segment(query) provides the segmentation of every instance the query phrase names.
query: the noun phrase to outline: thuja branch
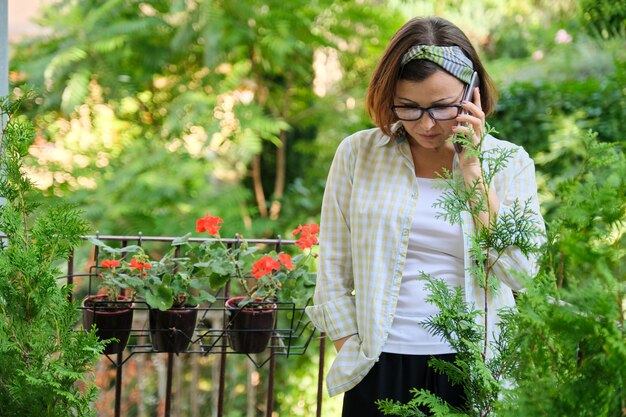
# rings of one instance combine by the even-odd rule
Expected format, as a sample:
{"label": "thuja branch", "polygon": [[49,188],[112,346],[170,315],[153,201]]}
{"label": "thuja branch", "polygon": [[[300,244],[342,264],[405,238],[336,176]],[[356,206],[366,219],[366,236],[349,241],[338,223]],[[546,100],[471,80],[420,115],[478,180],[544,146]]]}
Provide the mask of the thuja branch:
{"label": "thuja branch", "polygon": [[[450,288],[445,281],[423,275],[429,295],[427,301],[437,306],[439,313],[421,323],[431,334],[441,336],[456,354],[453,364],[432,359],[429,364],[438,373],[445,374],[453,384],[462,386],[466,403],[462,410],[453,410],[435,394],[425,390],[415,391],[413,400],[405,406],[391,402],[382,402],[378,404],[388,411],[393,409],[396,415],[415,415],[416,406],[428,408],[433,415],[493,416],[506,379],[516,365],[519,346],[509,344],[511,337],[507,330],[513,323],[512,312],[508,315],[502,310],[498,311],[500,335],[490,333],[490,299],[500,288],[499,273],[505,261],[515,262],[518,254],[527,256],[535,250],[534,238],[540,233],[536,224],[537,213],[532,210],[532,201],[511,201],[505,188],[517,173],[503,176],[502,172],[517,151],[516,147],[491,147],[493,142],[485,138],[494,130],[487,125],[479,143],[474,144],[471,137],[457,136],[452,140],[462,143],[465,150],[461,156],[474,159],[460,162],[465,167],[466,173],[445,171],[440,180],[441,195],[434,205],[438,212],[437,217],[454,224],[462,224],[470,261],[466,266],[465,274],[469,276],[477,292],[475,301],[482,306],[466,301],[463,286]],[[502,194],[496,197],[495,179],[503,180]]]}
{"label": "thuja branch", "polygon": [[498,289],[498,281],[493,274],[494,267],[508,248],[517,247],[526,256],[535,249],[533,239],[539,233],[535,220],[537,213],[533,212],[530,200],[522,203],[516,200],[510,208],[494,207],[489,195],[494,193],[492,186],[497,174],[503,171],[516,152],[517,148],[506,148],[498,147],[484,149],[485,137],[496,131],[487,124],[479,142],[474,144],[472,140],[473,131],[466,135],[459,135],[452,140],[462,143],[465,150],[460,158],[475,158],[479,172],[474,180],[467,180],[462,176],[446,171],[442,177],[444,191],[434,207],[440,209],[437,216],[453,224],[462,224],[463,212],[468,212],[474,224],[474,232],[470,237],[470,255],[473,263],[469,266],[470,274],[477,282],[483,293],[483,342],[482,356],[485,361],[489,344],[488,324],[489,306],[488,301],[490,294]]}
{"label": "thuja branch", "polygon": [[434,206],[444,209],[443,217],[453,218],[457,220],[461,220],[461,211],[468,211],[473,219],[478,239],[472,238],[472,250],[475,262],[479,264],[479,269],[473,268],[473,275],[483,289],[483,298],[484,302],[483,311],[483,362],[485,361],[488,345],[488,315],[489,281],[492,268],[487,257],[482,253],[489,253],[490,247],[480,239],[481,235],[489,234],[491,226],[495,220],[495,212],[489,197],[491,187],[495,174],[502,169],[514,154],[514,150],[503,150],[497,149],[483,150],[483,144],[486,136],[496,131],[487,124],[478,143],[474,144],[472,139],[475,133],[471,130],[466,134],[459,135],[452,140],[462,143],[464,151],[460,157],[478,160],[479,175],[473,180],[467,181],[458,179],[448,173],[444,179],[450,188]]}

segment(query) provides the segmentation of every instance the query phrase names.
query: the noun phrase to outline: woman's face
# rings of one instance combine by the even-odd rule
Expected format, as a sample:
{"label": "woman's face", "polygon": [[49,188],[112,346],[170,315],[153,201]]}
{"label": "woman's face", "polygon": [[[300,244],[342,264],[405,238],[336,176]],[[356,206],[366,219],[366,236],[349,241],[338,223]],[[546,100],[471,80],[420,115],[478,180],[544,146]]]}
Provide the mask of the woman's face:
{"label": "woman's face", "polygon": [[[424,109],[436,106],[455,104],[460,104],[465,87],[465,84],[445,71],[441,70],[436,72],[424,80],[419,82],[403,80],[399,80],[396,86],[394,101],[394,106],[420,107]],[[458,123],[456,119],[448,120],[435,120],[425,111],[419,120],[413,121],[401,121],[408,135],[413,139],[413,144],[423,148],[437,150],[445,148],[453,149],[453,144],[447,140],[453,133],[451,128]],[[456,116],[456,109],[450,108],[442,110]]]}

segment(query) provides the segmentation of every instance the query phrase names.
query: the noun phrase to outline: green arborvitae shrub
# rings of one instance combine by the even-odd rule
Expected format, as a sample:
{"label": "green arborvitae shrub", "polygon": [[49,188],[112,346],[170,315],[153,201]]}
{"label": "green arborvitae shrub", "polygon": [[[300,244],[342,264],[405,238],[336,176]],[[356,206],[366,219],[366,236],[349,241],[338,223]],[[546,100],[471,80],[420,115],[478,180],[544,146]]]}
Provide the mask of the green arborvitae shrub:
{"label": "green arborvitae shrub", "polygon": [[[426,322],[431,331],[444,337],[459,352],[454,365],[432,360],[430,365],[463,386],[469,407],[462,410],[454,410],[430,392],[413,389],[414,397],[408,404],[380,400],[380,408],[389,415],[422,416],[425,408],[435,416],[476,416],[533,417],[540,416],[623,417],[626,413],[626,265],[626,158],[619,146],[598,141],[595,133],[590,132],[578,138],[584,155],[578,175],[562,178],[554,193],[559,204],[548,220],[548,241],[542,250],[541,269],[536,277],[519,277],[527,280],[525,291],[518,294],[516,310],[501,311],[501,335],[490,343],[492,357],[484,357],[484,328],[475,319],[485,313],[466,304],[460,289],[451,289],[436,280],[430,280],[431,299],[442,312]],[[493,237],[504,237],[503,244],[523,244],[523,240],[506,242],[507,229],[491,228]],[[475,270],[474,275],[489,282],[485,272],[488,268]],[[446,213],[454,213],[454,198],[445,203]],[[478,234],[475,238],[475,247],[489,243]],[[525,225],[518,237],[529,235]],[[522,209],[521,219],[527,218]],[[460,195],[457,190],[449,195]]]}
{"label": "green arborvitae shrub", "polygon": [[578,175],[561,179],[556,192],[557,208],[548,223],[549,238],[540,272],[536,280],[528,285],[528,291],[519,297],[516,325],[512,330],[514,343],[517,345],[520,365],[514,372],[516,387],[508,392],[507,412],[502,415],[520,417],[549,416],[622,417],[626,415],[626,159],[622,149],[609,144],[596,142],[596,135],[590,133],[578,140],[586,151]]}
{"label": "green arborvitae shrub", "polygon": [[0,251],[0,416],[32,416],[59,417],[96,415],[90,404],[95,398],[96,390],[89,376],[103,346],[92,333],[75,330],[80,308],[67,300],[72,288],[59,283],[58,278],[62,273],[59,267],[87,231],[86,223],[75,208],[64,205],[43,208],[37,205],[37,192],[24,172],[23,161],[34,138],[34,129],[28,121],[18,119],[15,114],[22,100],[11,103],[9,98],[3,98],[0,102],[1,115],[5,123],[2,132],[2,147],[0,157],[0,196],[5,200],[0,208],[0,230],[5,234]]}
{"label": "green arborvitae shrub", "polygon": [[[379,408],[387,415],[422,417],[425,410],[435,416],[478,417],[495,416],[499,399],[507,384],[507,379],[518,362],[515,345],[508,343],[513,315],[511,311],[500,310],[500,335],[487,334],[488,321],[487,307],[483,310],[465,302],[462,288],[449,288],[443,280],[425,276],[427,287],[431,293],[427,299],[438,307],[441,312],[436,316],[430,317],[424,324],[432,334],[443,337],[457,353],[454,364],[434,359],[429,363],[437,372],[447,375],[454,385],[462,385],[466,402],[464,409],[455,409],[427,390],[413,389],[414,398],[407,404],[386,400],[378,401]],[[476,279],[486,298],[499,290],[499,280],[494,276],[493,267],[508,247],[516,246],[526,255],[537,251],[542,233],[536,222],[536,213],[531,210],[530,202],[516,201],[511,210],[498,216],[489,215],[488,227],[482,227],[471,236],[471,255],[475,262],[471,268],[471,276]],[[515,149],[497,148],[482,151],[482,142],[474,146],[466,138],[457,138],[463,143],[468,157],[475,156],[481,161],[483,183],[466,184],[462,179],[447,173],[443,179],[445,190],[440,200],[434,204],[441,209],[441,216],[449,222],[459,224],[462,220],[462,212],[467,211],[477,220],[480,212],[491,212],[484,190],[490,188],[496,174],[502,170],[515,152]],[[486,133],[491,133],[492,129],[487,126]]]}

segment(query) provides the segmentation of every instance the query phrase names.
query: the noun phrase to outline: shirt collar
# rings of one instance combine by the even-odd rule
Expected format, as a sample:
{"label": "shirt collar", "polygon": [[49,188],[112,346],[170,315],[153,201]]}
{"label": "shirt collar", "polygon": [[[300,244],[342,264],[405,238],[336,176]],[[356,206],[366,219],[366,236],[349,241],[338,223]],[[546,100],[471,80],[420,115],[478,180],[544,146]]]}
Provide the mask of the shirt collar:
{"label": "shirt collar", "polygon": [[396,144],[402,144],[406,139],[406,132],[402,127],[401,122],[397,122],[392,125],[391,130],[393,133],[392,137],[385,135],[378,138],[375,145],[377,147],[381,147],[387,145],[393,139]]}

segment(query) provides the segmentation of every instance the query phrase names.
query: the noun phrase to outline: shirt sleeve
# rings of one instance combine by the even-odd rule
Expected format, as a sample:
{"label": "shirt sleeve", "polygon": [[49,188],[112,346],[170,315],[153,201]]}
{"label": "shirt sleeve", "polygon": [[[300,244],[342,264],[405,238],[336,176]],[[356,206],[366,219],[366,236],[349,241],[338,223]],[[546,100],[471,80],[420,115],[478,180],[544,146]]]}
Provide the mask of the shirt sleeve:
{"label": "shirt sleeve", "polygon": [[357,327],[352,261],[350,214],[350,205],[353,182],[354,162],[351,140],[347,138],[338,147],[328,175],[322,205],[320,227],[318,269],[316,287],[313,299],[314,305],[306,309],[307,314],[316,327],[327,334],[332,341],[358,333]]}
{"label": "shirt sleeve", "polygon": [[[523,206],[528,200],[529,208],[533,211],[537,228],[540,233],[533,237],[533,243],[539,247],[545,242],[545,227],[543,218],[541,214],[537,191],[534,163],[525,150],[520,148],[511,162],[512,166],[505,180],[504,195],[499,195],[500,201],[498,216],[511,212],[516,201]],[[518,291],[523,289],[523,284],[516,272],[533,276],[537,273],[537,253],[532,253],[527,256],[517,247],[508,247],[493,267],[493,272],[501,281],[512,289]],[[490,259],[495,259],[496,253],[489,253]]]}

